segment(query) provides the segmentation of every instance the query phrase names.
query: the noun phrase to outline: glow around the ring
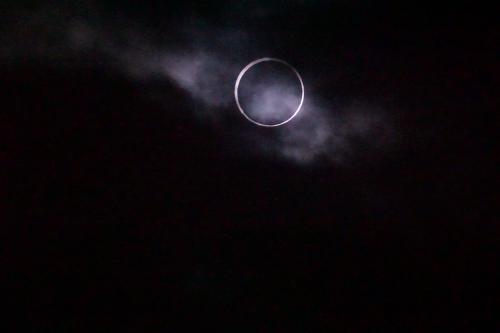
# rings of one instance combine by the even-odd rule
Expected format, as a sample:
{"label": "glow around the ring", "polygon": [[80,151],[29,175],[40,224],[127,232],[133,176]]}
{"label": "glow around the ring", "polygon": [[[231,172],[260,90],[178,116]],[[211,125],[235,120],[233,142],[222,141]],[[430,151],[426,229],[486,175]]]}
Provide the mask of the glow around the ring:
{"label": "glow around the ring", "polygon": [[[288,63],[280,59],[274,58],[265,57],[253,61],[246,66],[240,73],[236,81],[234,90],[235,100],[238,108],[245,118],[256,125],[264,127],[277,127],[285,124],[292,120],[300,111],[302,107],[304,100],[304,86],[303,81],[300,75],[296,69]],[[267,124],[259,122],[251,118],[244,110],[239,101],[238,91],[241,80],[247,71],[252,67],[263,62],[275,62],[283,64],[289,68],[294,72],[298,79],[300,83],[301,87],[301,99],[298,107],[294,113],[289,118],[282,122],[275,124]]]}

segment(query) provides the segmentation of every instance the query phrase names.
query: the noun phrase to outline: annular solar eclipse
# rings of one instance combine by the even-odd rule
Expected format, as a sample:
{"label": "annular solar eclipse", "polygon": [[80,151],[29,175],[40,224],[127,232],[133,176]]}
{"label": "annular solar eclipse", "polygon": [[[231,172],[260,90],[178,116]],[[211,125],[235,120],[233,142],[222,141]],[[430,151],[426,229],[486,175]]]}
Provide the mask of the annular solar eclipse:
{"label": "annular solar eclipse", "polygon": [[[283,60],[275,58],[265,57],[253,61],[243,68],[243,69],[238,76],[235,85],[234,92],[236,104],[239,110],[246,119],[256,125],[264,127],[276,127],[284,125],[289,122],[301,111],[304,100],[304,86],[302,78],[297,70],[287,62]],[[300,85],[300,89],[299,96],[295,96],[298,102],[298,106],[292,110],[291,114],[282,119],[272,121],[268,119],[264,120],[258,119],[250,114],[249,110],[244,108],[241,101],[239,89],[241,83],[248,71],[257,65],[266,62],[270,62],[286,66],[287,69],[292,72],[297,79]],[[284,105],[287,101],[283,100],[278,100],[274,103],[280,103]],[[266,110],[266,112],[272,113],[274,110]]]}

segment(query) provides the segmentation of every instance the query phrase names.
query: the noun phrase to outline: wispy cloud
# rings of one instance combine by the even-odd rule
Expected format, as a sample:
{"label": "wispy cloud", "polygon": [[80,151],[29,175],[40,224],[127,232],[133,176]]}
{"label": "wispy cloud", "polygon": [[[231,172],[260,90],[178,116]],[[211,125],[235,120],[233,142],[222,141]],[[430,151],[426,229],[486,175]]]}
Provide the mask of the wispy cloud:
{"label": "wispy cloud", "polygon": [[[210,26],[193,18],[179,23],[175,31],[168,31],[168,35],[176,34],[175,42],[164,36],[161,31],[149,31],[137,22],[117,21],[88,17],[83,18],[71,12],[51,8],[32,13],[19,13],[16,19],[11,18],[12,24],[4,27],[0,61],[5,62],[28,57],[44,59],[56,64],[66,57],[85,62],[89,55],[106,59],[102,63],[113,64],[113,70],[120,70],[140,80],[157,79],[168,80],[187,92],[194,102],[204,106],[209,117],[221,117],[227,112],[238,112],[233,95],[234,84],[239,71],[250,61],[263,56],[281,56],[272,54],[272,48],[265,36],[257,35],[243,27],[230,26]],[[323,73],[312,73],[306,68],[298,68],[299,72],[306,74],[306,97],[302,112],[288,124],[277,129],[257,134],[241,135],[241,140],[250,139],[261,147],[253,148],[263,154],[272,153],[284,159],[303,165],[308,165],[321,161],[332,163],[344,163],[353,157],[384,149],[394,140],[394,128],[382,107],[365,102],[361,98],[346,105],[333,104],[331,92],[328,96],[323,96],[321,91],[311,90],[318,85],[310,80],[321,81]],[[250,99],[249,108],[257,111],[256,115],[265,121],[280,118],[297,104],[297,99],[287,83],[280,86],[266,84],[255,87],[257,98]],[[328,68],[331,64],[325,63],[323,67]]]}

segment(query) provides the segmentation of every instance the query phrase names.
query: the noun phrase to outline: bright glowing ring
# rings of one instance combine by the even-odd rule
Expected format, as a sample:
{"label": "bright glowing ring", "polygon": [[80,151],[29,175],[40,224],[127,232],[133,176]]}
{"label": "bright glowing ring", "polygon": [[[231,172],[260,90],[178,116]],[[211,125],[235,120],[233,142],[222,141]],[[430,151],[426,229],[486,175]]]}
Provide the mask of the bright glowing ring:
{"label": "bright glowing ring", "polygon": [[[301,110],[304,100],[304,86],[303,81],[300,75],[296,69],[288,63],[284,61],[279,59],[266,57],[255,60],[248,64],[240,73],[237,78],[234,91],[235,99],[238,108],[245,118],[251,122],[259,126],[268,127],[277,127],[285,124],[292,120],[299,112]],[[282,122],[275,124],[269,124],[261,123],[255,120],[248,116],[240,104],[239,100],[238,91],[241,80],[247,71],[252,67],[262,62],[277,62],[285,65],[293,71],[297,77],[300,83],[301,87],[301,100],[299,105],[297,109],[291,117]]]}

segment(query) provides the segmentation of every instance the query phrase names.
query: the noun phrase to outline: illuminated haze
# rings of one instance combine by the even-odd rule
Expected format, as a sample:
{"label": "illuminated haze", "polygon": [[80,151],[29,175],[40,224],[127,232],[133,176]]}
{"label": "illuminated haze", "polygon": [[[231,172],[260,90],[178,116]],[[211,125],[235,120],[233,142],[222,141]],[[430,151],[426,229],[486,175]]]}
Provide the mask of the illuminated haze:
{"label": "illuminated haze", "polygon": [[[114,70],[121,70],[140,82],[151,80],[168,80],[186,92],[196,106],[192,114],[200,122],[224,124],[228,129],[241,128],[234,140],[241,140],[242,147],[248,147],[249,154],[280,158],[303,165],[319,162],[347,164],[352,158],[362,159],[384,150],[394,142],[394,129],[385,109],[362,99],[338,103],[335,91],[329,91],[326,96],[314,88],[321,85],[323,73],[295,63],[299,59],[280,54],[274,54],[269,42],[241,26],[198,25],[196,17],[177,23],[173,31],[150,31],[136,21],[83,18],[70,11],[63,11],[48,7],[34,14],[25,13],[19,14],[18,23],[9,27],[2,36],[3,47],[0,54],[0,61],[5,64],[21,57],[42,60],[52,64],[64,63],[67,59],[84,64],[97,63],[101,66],[112,66]],[[290,122],[278,128],[270,128],[263,131],[242,117],[230,117],[230,113],[239,113],[234,100],[233,90],[235,81],[240,71],[251,61],[266,56],[280,58],[291,63],[303,76],[305,88],[305,101],[301,112]],[[291,116],[300,102],[300,85],[292,71],[282,65],[274,63],[261,63],[247,72],[240,85],[241,104],[251,118],[264,123],[278,123]],[[334,68],[335,64],[327,59],[318,59],[324,68]],[[22,30],[25,38],[21,44],[17,42],[16,37]],[[178,36],[175,41],[169,40],[170,35]],[[94,61],[100,57],[102,62]]]}

